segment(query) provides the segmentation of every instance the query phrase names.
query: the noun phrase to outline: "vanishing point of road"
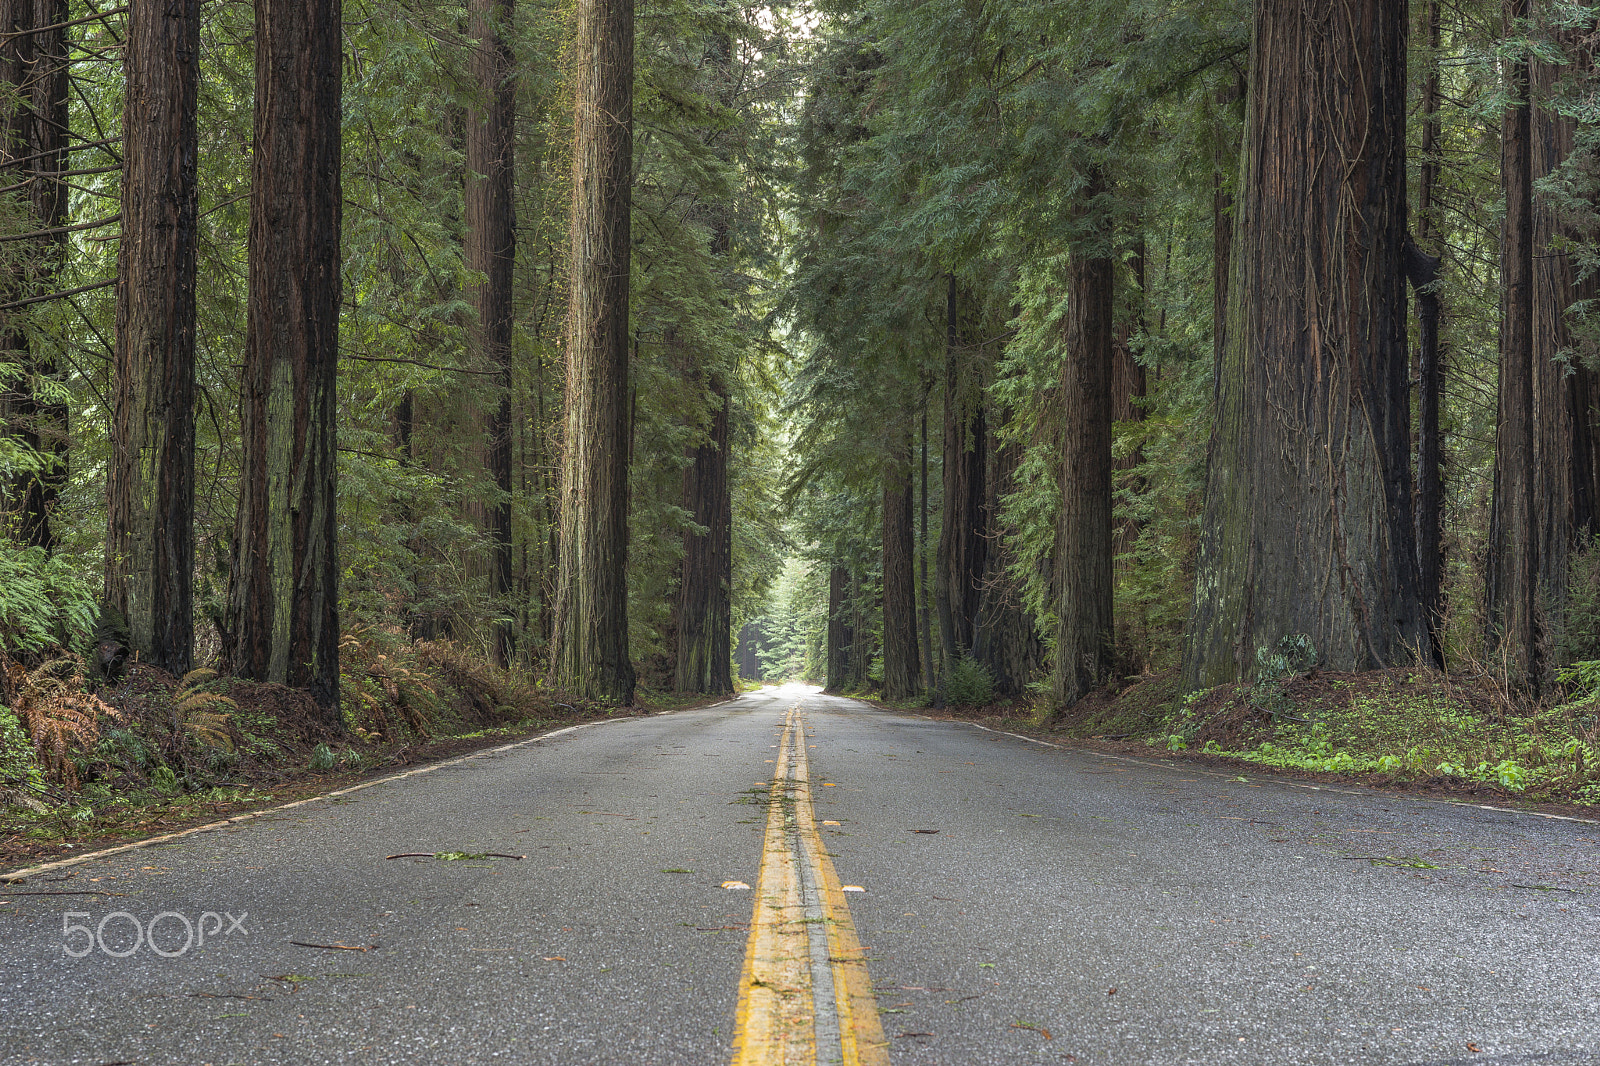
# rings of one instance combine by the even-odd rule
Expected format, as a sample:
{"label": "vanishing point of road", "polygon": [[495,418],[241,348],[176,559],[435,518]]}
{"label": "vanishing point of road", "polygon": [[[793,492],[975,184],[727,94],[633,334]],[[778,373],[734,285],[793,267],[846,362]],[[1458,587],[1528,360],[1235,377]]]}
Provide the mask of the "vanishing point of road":
{"label": "vanishing point of road", "polygon": [[0,885],[0,1063],[225,1063],[877,1064],[1597,1064],[1600,1052],[1600,825],[1080,751],[957,723],[888,712],[790,685],[707,708],[567,729],[144,847],[85,857]]}

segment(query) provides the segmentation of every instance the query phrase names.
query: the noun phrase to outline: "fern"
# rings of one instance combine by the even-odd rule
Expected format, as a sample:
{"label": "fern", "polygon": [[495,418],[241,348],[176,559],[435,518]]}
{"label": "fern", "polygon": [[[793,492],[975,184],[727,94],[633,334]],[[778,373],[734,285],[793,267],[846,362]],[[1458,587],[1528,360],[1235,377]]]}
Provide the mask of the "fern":
{"label": "fern", "polygon": [[[236,746],[231,714],[238,709],[236,702],[229,697],[218,693],[204,691],[201,686],[219,676],[215,670],[203,668],[189,671],[180,681],[180,686],[174,697],[174,709],[182,726],[198,741],[208,746],[233,752]],[[219,707],[232,708],[227,712],[218,712]]]}

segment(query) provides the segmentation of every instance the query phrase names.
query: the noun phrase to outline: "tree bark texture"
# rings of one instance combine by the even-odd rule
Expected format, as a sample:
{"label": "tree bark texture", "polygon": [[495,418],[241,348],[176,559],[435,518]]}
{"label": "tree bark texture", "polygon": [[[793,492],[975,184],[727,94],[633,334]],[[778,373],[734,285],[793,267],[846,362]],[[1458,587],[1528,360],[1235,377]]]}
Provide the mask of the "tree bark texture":
{"label": "tree bark texture", "polygon": [[[31,209],[31,223],[41,230],[59,229],[66,222],[68,190],[59,177],[67,163],[68,52],[63,24],[68,19],[66,0],[0,0],[0,81],[12,94],[12,107],[0,123],[0,163],[18,163],[4,170],[14,184],[19,177],[27,182],[23,197]],[[26,332],[11,320],[12,313],[0,316],[0,360],[20,365],[23,375],[0,388],[0,428],[34,454],[38,467],[18,472],[4,486],[0,504],[9,515],[10,533],[22,544],[53,550],[58,542],[51,517],[67,472],[67,407],[39,399],[39,381],[56,373],[52,360],[32,350]],[[13,261],[0,283],[0,292],[8,301],[52,290],[68,235],[58,232],[15,244],[9,251]]]}
{"label": "tree bark texture", "polygon": [[1011,570],[1014,559],[1000,515],[1002,497],[1016,491],[1015,477],[1023,449],[1018,443],[1001,446],[992,432],[989,447],[990,469],[986,478],[985,528],[990,531],[971,657],[988,669],[993,678],[996,696],[1021,697],[1044,663],[1044,646],[1034,617],[1022,607],[1019,588]]}
{"label": "tree bark texture", "polygon": [[116,388],[108,485],[108,525],[104,599],[127,618],[133,648],[145,661],[179,676],[190,670],[193,638],[194,390],[196,299],[199,0],[133,0],[126,33],[121,241],[119,245],[115,361]]}
{"label": "tree bark texture", "polygon": [[932,609],[929,583],[928,523],[930,507],[928,495],[929,473],[928,406],[930,389],[924,388],[920,424],[920,490],[918,500],[918,530],[916,550],[918,573],[916,590],[918,609],[920,644],[925,691],[937,692],[938,681],[937,660],[932,639]]}
{"label": "tree bark texture", "polygon": [[[1111,384],[1111,410],[1114,423],[1142,422],[1146,414],[1142,401],[1147,397],[1147,378],[1145,368],[1136,358],[1133,341],[1144,334],[1145,241],[1142,232],[1134,242],[1128,264],[1132,290],[1126,303],[1127,310],[1116,326]],[[1125,515],[1115,520],[1113,538],[1114,559],[1133,551],[1142,528],[1137,519]],[[1136,448],[1127,455],[1113,459],[1113,479],[1126,483],[1131,491],[1138,493],[1143,487],[1128,473],[1143,464],[1142,449]],[[1115,566],[1115,571],[1127,570],[1127,564],[1119,561]]]}
{"label": "tree bark texture", "polygon": [[984,377],[978,348],[963,322],[966,300],[952,278],[947,293],[947,324],[943,440],[943,504],[936,578],[936,601],[944,660],[948,665],[970,655],[976,643],[980,596],[990,542],[985,514],[987,455],[990,438],[984,410]]}
{"label": "tree bark texture", "polygon": [[1188,685],[1201,687],[1254,677],[1259,655],[1292,634],[1309,638],[1324,668],[1353,671],[1410,661],[1427,638],[1419,598],[1411,493],[1404,245],[1406,221],[1406,5],[1374,0],[1327,5],[1306,0],[1257,0],[1243,162],[1237,195],[1226,330],[1184,672]]}
{"label": "tree bark texture", "polygon": [[730,668],[732,521],[728,466],[731,396],[720,375],[712,376],[709,391],[716,408],[712,414],[708,438],[693,450],[692,461],[683,471],[683,500],[694,524],[706,531],[685,530],[679,605],[675,690],[687,693],[724,694],[734,692]]}
{"label": "tree bark texture", "polygon": [[[1431,642],[1435,665],[1443,666],[1444,599],[1442,440],[1439,419],[1443,380],[1439,332],[1440,318],[1440,295],[1430,287],[1418,292],[1419,344],[1418,369],[1417,544],[1419,567],[1419,594]],[[1429,51],[1423,90],[1424,115],[1418,185],[1419,193],[1417,236],[1423,254],[1433,254],[1436,228],[1434,194],[1439,171],[1438,154],[1440,123],[1439,49],[1441,37],[1439,0],[1427,0],[1424,15]],[[1437,281],[1437,259],[1431,281]]]}
{"label": "tree bark texture", "polygon": [[[1541,663],[1541,684],[1553,681],[1558,641],[1564,626],[1569,579],[1568,556],[1575,544],[1587,543],[1596,531],[1596,494],[1600,487],[1600,438],[1595,414],[1600,405],[1600,375],[1581,359],[1566,360],[1561,354],[1574,346],[1568,310],[1577,301],[1594,299],[1598,289],[1594,276],[1579,281],[1570,253],[1554,250],[1558,238],[1592,242],[1594,235],[1573,232],[1562,226],[1555,207],[1535,194],[1533,209],[1534,272],[1532,321],[1534,449],[1538,543],[1537,607],[1546,655]],[[1531,118],[1532,179],[1536,182],[1555,171],[1574,149],[1576,121],[1537,104],[1553,91],[1561,69],[1535,62],[1531,72],[1534,107]]]}
{"label": "tree bark texture", "polygon": [[[1073,248],[1069,268],[1069,308],[1065,322],[1065,358],[1062,371],[1062,495],[1057,539],[1056,584],[1058,622],[1053,687],[1056,709],[1068,708],[1106,681],[1112,668],[1113,614],[1112,455],[1111,386],[1113,355],[1114,274],[1108,218],[1094,219],[1092,233]],[[1096,166],[1082,195],[1086,206],[1108,190],[1104,176]],[[1085,213],[1099,208],[1084,206]]]}
{"label": "tree bark texture", "polygon": [[[675,690],[690,693],[721,694],[733,692],[730,664],[732,564],[732,504],[729,475],[732,394],[724,374],[713,368],[709,374],[708,395],[713,408],[708,438],[693,449],[683,479],[683,504],[695,524],[707,532],[685,531],[676,632],[677,655]],[[707,45],[706,61],[714,80],[718,103],[730,107],[733,97],[732,38],[726,33],[712,33]],[[714,260],[725,264],[731,247],[728,206],[716,203],[710,207],[711,235],[708,248]]]}
{"label": "tree bark texture", "polygon": [[575,695],[627,706],[633,701],[635,675],[629,656],[626,576],[628,543],[627,515],[630,438],[628,301],[629,293],[634,31],[632,0],[579,0],[577,10],[571,240],[571,297],[568,316],[566,404],[559,573],[551,655],[553,682]]}
{"label": "tree bark texture", "polygon": [[[1534,408],[1535,359],[1533,323],[1535,302],[1532,112],[1527,58],[1514,56],[1505,62],[1508,103],[1502,119],[1502,181],[1507,207],[1502,231],[1500,361],[1497,431],[1487,581],[1490,652],[1503,665],[1508,682],[1518,688],[1536,691],[1543,668],[1537,604],[1540,567],[1539,491]],[[1528,17],[1528,0],[1510,0],[1503,6],[1507,22]]]}
{"label": "tree bark texture", "polygon": [[[514,61],[508,38],[514,8],[511,0],[468,0],[468,36],[473,40],[471,65],[474,99],[466,114],[465,266],[486,276],[467,293],[476,313],[470,333],[471,344],[482,362],[498,371],[496,408],[488,426],[488,468],[499,497],[485,510],[492,553],[489,569],[489,593],[500,614],[510,617],[513,568],[512,518],[511,359],[514,318],[513,285],[516,254],[516,219],[514,201],[516,87]],[[513,655],[514,626],[506,621],[495,626],[494,655],[498,665],[507,666]]]}
{"label": "tree bark texture", "polygon": [[921,690],[915,595],[914,557],[913,490],[911,478],[911,444],[909,432],[901,430],[885,461],[882,476],[882,611],[884,696],[891,701],[914,698]]}
{"label": "tree bark texture", "polygon": [[341,0],[260,0],[255,9],[255,104],[249,251],[249,299],[241,403],[242,468],[225,647],[235,675],[308,689],[333,728],[339,728],[338,565],[336,550],[336,389],[340,298],[341,154]]}
{"label": "tree bark texture", "polygon": [[845,691],[854,679],[852,661],[855,651],[853,584],[849,570],[840,564],[830,567],[827,630],[826,692],[835,693]]}

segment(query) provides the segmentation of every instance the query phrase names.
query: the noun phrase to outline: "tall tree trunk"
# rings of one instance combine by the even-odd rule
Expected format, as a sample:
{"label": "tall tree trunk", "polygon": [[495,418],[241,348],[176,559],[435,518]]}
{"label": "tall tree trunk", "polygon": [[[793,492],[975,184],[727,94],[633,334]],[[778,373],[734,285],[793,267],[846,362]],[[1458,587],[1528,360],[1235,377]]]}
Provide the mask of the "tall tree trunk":
{"label": "tall tree trunk", "polygon": [[577,15],[570,307],[568,317],[566,406],[559,572],[551,660],[553,682],[575,695],[628,706],[633,702],[635,675],[629,656],[626,576],[628,544],[628,473],[630,448],[628,302],[629,298],[634,27],[632,0],[578,0]]}
{"label": "tall tree trunk", "polygon": [[[708,440],[693,450],[689,467],[684,472],[684,506],[696,525],[707,529],[704,535],[685,530],[676,634],[677,642],[675,690],[688,693],[724,694],[733,692],[730,662],[732,562],[732,513],[729,474],[732,393],[723,372],[713,369],[707,385],[713,410]],[[733,100],[731,36],[716,32],[708,41],[707,60],[719,103],[726,108]],[[712,207],[710,250],[713,259],[725,265],[730,248],[729,210],[724,204]],[[729,17],[724,3],[720,15]]]}
{"label": "tall tree trunk", "polygon": [[[1142,230],[1134,240],[1127,264],[1132,289],[1124,303],[1126,309],[1116,327],[1111,382],[1111,416],[1114,423],[1142,422],[1145,417],[1144,399],[1147,395],[1147,372],[1134,353],[1135,341],[1144,336],[1145,240]],[[1131,556],[1143,527],[1137,517],[1124,513],[1115,518],[1113,529],[1114,580],[1120,583],[1131,569]],[[1144,665],[1138,651],[1141,641],[1134,632],[1143,633],[1148,629],[1144,610],[1130,611],[1115,620],[1119,633],[1117,644],[1122,669],[1138,671]],[[1144,463],[1142,447],[1137,447],[1127,454],[1113,459],[1113,510],[1117,513],[1116,493],[1119,484],[1136,498],[1144,490],[1143,480],[1129,473]]]}
{"label": "tall tree trunk", "polygon": [[685,531],[680,596],[675,687],[678,692],[724,694],[733,692],[730,664],[731,601],[730,594],[732,541],[731,501],[727,456],[730,443],[731,396],[720,375],[712,376],[709,391],[716,409],[712,414],[708,439],[694,450],[692,462],[683,471],[683,500],[694,524],[707,530],[704,534]]}
{"label": "tall tree trunk", "polygon": [[119,247],[116,331],[116,388],[108,487],[108,523],[104,599],[127,617],[132,646],[145,661],[181,677],[191,666],[193,629],[194,371],[196,300],[199,0],[138,0],[130,8],[125,48],[126,90],[123,127],[122,236]]}
{"label": "tall tree trunk", "polygon": [[855,654],[853,585],[848,567],[836,564],[830,568],[827,631],[827,691],[836,693],[846,690],[853,680],[852,660]]}
{"label": "tall tree trunk", "polygon": [[[67,213],[67,190],[59,175],[67,168],[68,62],[64,23],[68,18],[66,0],[0,0],[0,81],[14,96],[0,131],[0,163],[10,164],[3,173],[27,181],[25,197],[31,208],[31,223],[42,232],[63,226]],[[52,359],[31,349],[24,329],[0,323],[0,360],[20,366],[21,379],[0,383],[0,427],[32,454],[33,463],[0,486],[0,508],[9,513],[11,532],[21,544],[54,550],[59,539],[53,525],[53,511],[67,472],[67,407],[40,397],[42,380],[57,375]],[[20,300],[32,292],[51,290],[65,250],[66,233],[47,233],[15,245],[11,251],[13,264],[0,284],[0,296]]]}
{"label": "tall tree trunk", "polygon": [[[1111,384],[1113,353],[1114,272],[1108,218],[1094,219],[1094,232],[1072,248],[1069,287],[1070,308],[1065,322],[1065,360],[1062,372],[1062,498],[1057,539],[1056,590],[1058,621],[1053,689],[1056,709],[1067,709],[1107,680],[1112,666],[1113,589]],[[1096,165],[1081,196],[1088,205],[1108,189],[1103,174]],[[1085,205],[1084,213],[1099,209]]]}
{"label": "tall tree trunk", "polygon": [[[1418,381],[1417,543],[1419,566],[1419,593],[1436,665],[1443,667],[1443,524],[1442,444],[1439,419],[1443,380],[1439,334],[1440,300],[1431,283],[1437,279],[1437,259],[1435,269],[1418,294],[1419,340]],[[1436,230],[1434,195],[1439,169],[1438,155],[1441,99],[1439,82],[1440,8],[1438,0],[1427,0],[1424,13],[1429,51],[1423,90],[1424,117],[1421,144],[1422,159],[1419,173],[1418,242],[1424,255],[1433,255]]]}
{"label": "tall tree trunk", "polygon": [[884,697],[890,700],[912,699],[921,691],[916,618],[914,555],[913,492],[911,477],[911,444],[909,432],[901,428],[885,460],[882,477],[882,598]]}
{"label": "tall tree trunk", "polygon": [[988,545],[984,512],[989,434],[984,413],[983,380],[975,345],[970,345],[970,330],[963,328],[963,301],[953,276],[948,280],[943,448],[943,505],[936,579],[937,610],[947,678],[950,665],[971,653],[975,643],[979,601]]}
{"label": "tall tree trunk", "polygon": [[[471,61],[474,100],[466,115],[465,266],[486,278],[467,292],[476,313],[470,333],[472,344],[481,360],[498,371],[496,410],[489,423],[488,467],[499,496],[487,513],[492,552],[489,570],[489,593],[501,617],[511,616],[512,565],[511,358],[514,317],[513,295],[516,223],[514,201],[516,88],[514,59],[508,40],[514,8],[512,0],[468,0],[468,33],[474,42]],[[508,666],[513,655],[514,625],[504,621],[495,626],[494,657],[499,666]]]}
{"label": "tall tree trunk", "polygon": [[[1502,180],[1506,203],[1501,252],[1502,281],[1498,413],[1488,572],[1489,641],[1491,652],[1504,663],[1508,683],[1536,693],[1542,671],[1537,602],[1539,567],[1538,468],[1535,450],[1534,391],[1534,266],[1533,167],[1529,65],[1524,55],[1505,62],[1508,105],[1502,119]],[[1507,22],[1528,17],[1528,0],[1508,0],[1504,9]]]}
{"label": "tall tree trunk", "polygon": [[1255,676],[1259,655],[1290,635],[1308,638],[1325,669],[1357,670],[1410,661],[1427,637],[1420,605],[1411,504],[1408,373],[1403,255],[1406,223],[1406,5],[1370,0],[1335,5],[1257,0],[1243,166],[1237,197],[1225,345],[1184,671],[1189,686],[1209,686]]}
{"label": "tall tree trunk", "polygon": [[[1534,456],[1539,473],[1535,517],[1539,550],[1537,584],[1540,631],[1544,636],[1541,682],[1550,681],[1565,624],[1569,576],[1568,555],[1574,545],[1588,542],[1595,532],[1596,477],[1600,459],[1596,434],[1596,411],[1600,404],[1600,376],[1583,360],[1562,358],[1574,343],[1567,310],[1578,301],[1594,299],[1598,280],[1592,275],[1580,281],[1570,254],[1556,249],[1562,237],[1574,243],[1593,243],[1593,236],[1564,228],[1555,206],[1536,194],[1533,205],[1534,249],[1532,343],[1534,372],[1533,376]],[[1531,124],[1532,179],[1536,182],[1555,171],[1574,149],[1576,121],[1540,104],[1555,91],[1564,69],[1535,61],[1530,73],[1534,102]]]}
{"label": "tall tree trunk", "polygon": [[1016,490],[1016,475],[1023,448],[1016,443],[1000,446],[992,433],[990,445],[991,468],[986,478],[985,525],[991,542],[985,560],[972,657],[992,673],[996,694],[1003,697],[1021,697],[1045,660],[1043,645],[1035,619],[1022,605],[1017,583],[1011,571],[1014,559],[1009,543],[1010,532],[1001,520],[1001,499]]}
{"label": "tall tree trunk", "polygon": [[[1235,223],[1232,181],[1239,164],[1239,145],[1235,137],[1219,135],[1214,151],[1212,226],[1213,230],[1213,401],[1215,405],[1221,382],[1229,304],[1229,286],[1233,231]],[[1217,95],[1219,108],[1233,113],[1248,92],[1242,78]]]}
{"label": "tall tree trunk", "polygon": [[928,407],[930,388],[924,386],[920,424],[920,471],[919,522],[916,552],[918,569],[917,594],[921,656],[923,663],[923,679],[927,692],[936,692],[937,678],[936,662],[931,633],[931,610],[929,589],[928,524],[930,506],[928,497],[929,483]]}
{"label": "tall tree trunk", "polygon": [[336,548],[337,359],[340,299],[341,153],[341,0],[259,0],[255,10],[255,106],[249,250],[249,299],[241,403],[242,468],[225,647],[235,675],[309,689],[333,729],[340,726],[338,651],[338,560]]}

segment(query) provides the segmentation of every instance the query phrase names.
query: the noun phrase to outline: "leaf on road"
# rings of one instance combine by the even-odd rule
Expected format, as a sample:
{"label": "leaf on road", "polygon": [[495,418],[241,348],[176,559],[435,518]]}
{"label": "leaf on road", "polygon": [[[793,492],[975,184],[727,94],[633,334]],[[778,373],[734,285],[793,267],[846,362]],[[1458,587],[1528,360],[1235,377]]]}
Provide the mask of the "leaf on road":
{"label": "leaf on road", "polygon": [[291,945],[327,950],[343,950],[365,952],[370,950],[370,946],[359,946],[340,943],[328,944],[323,944],[307,942],[290,941]]}
{"label": "leaf on road", "polygon": [[747,883],[735,880],[729,880],[722,883],[721,887],[725,889],[736,890],[747,890],[751,887]]}
{"label": "leaf on road", "polygon": [[695,871],[691,869],[683,868],[663,868],[660,872],[670,874],[691,874]]}
{"label": "leaf on road", "polygon": [[549,957],[542,957],[544,961],[560,961],[564,962],[567,961],[564,957],[560,956],[553,956]]}
{"label": "leaf on road", "polygon": [[845,885],[841,887],[844,892],[864,892],[866,891],[863,886],[849,885]]}
{"label": "leaf on road", "polygon": [[1020,1022],[1011,1023],[1011,1028],[1016,1029],[1034,1031],[1040,1034],[1046,1040],[1054,1039],[1048,1029],[1041,1026]]}
{"label": "leaf on road", "polygon": [[825,820],[820,824],[831,826],[838,826],[842,824],[838,821],[834,820]]}
{"label": "leaf on road", "polygon": [[1482,1049],[1474,1043],[1467,1043],[1466,1047],[1470,1052],[1479,1053]]}
{"label": "leaf on road", "polygon": [[935,835],[941,832],[937,829],[914,829],[910,832],[917,834]]}

